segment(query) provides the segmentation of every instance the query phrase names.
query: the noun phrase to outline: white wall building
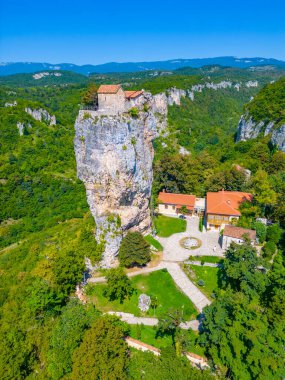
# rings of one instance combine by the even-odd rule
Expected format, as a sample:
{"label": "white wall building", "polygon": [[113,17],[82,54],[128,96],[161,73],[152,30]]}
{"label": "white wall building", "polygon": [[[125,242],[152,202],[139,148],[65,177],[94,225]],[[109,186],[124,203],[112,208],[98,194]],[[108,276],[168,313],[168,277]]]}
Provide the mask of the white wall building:
{"label": "white wall building", "polygon": [[230,225],[226,225],[223,232],[222,243],[222,249],[226,250],[230,245],[233,242],[237,244],[242,244],[247,236],[250,240],[252,245],[254,245],[256,241],[256,231],[249,229],[247,229]]}

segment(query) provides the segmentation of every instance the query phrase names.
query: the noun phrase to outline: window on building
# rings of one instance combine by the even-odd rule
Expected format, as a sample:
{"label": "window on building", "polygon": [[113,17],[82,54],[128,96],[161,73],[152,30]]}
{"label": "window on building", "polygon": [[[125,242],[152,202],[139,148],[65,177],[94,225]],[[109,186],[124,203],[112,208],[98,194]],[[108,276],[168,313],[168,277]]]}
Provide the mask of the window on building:
{"label": "window on building", "polygon": [[175,210],[175,206],[173,204],[172,209]]}
{"label": "window on building", "polygon": [[165,209],[168,209],[168,205],[165,205]]}

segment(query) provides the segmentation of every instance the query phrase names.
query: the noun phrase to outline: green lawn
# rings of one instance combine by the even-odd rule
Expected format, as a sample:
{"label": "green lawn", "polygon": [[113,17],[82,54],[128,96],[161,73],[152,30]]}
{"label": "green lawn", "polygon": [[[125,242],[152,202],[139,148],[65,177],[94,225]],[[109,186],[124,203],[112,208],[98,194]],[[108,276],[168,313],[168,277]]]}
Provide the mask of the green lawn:
{"label": "green lawn", "polygon": [[111,301],[103,295],[104,288],[108,285],[104,284],[89,284],[87,290],[90,300],[94,302],[98,309],[104,311],[119,311],[131,313],[137,316],[144,316],[138,307],[138,301],[139,295],[143,293],[157,297],[159,305],[155,311],[151,308],[145,315],[150,316],[155,316],[159,317],[171,308],[180,309],[183,307],[183,311],[185,319],[188,320],[195,318],[197,315],[197,311],[192,303],[176,286],[168,272],[164,270],[161,270],[144,275],[139,275],[131,278],[132,285],[136,289],[130,299],[126,299],[122,304],[117,300]]}
{"label": "green lawn", "polygon": [[138,326],[136,325],[130,325],[130,336],[135,339],[137,339],[143,342],[151,345],[160,349],[166,347],[171,346],[172,344],[172,339],[170,335],[158,336],[156,338],[156,327],[149,326],[143,325]]}
{"label": "green lawn", "polygon": [[154,223],[156,231],[158,236],[163,237],[168,237],[176,233],[185,232],[186,230],[186,220],[181,219],[172,217],[168,217],[163,215],[158,216],[154,218]]}
{"label": "green lawn", "polygon": [[163,251],[163,248],[159,241],[158,241],[150,235],[146,235],[148,236],[144,236],[145,241],[146,241],[151,245],[157,249],[159,251]]}
{"label": "green lawn", "polygon": [[224,259],[222,257],[212,256],[199,256],[191,255],[189,258],[189,260],[194,261],[203,261],[209,263],[222,263]]}
{"label": "green lawn", "polygon": [[[218,289],[218,274],[219,268],[208,267],[204,266],[190,265],[186,265],[185,264],[184,269],[191,281],[196,284],[196,285],[206,296],[211,297],[211,295],[214,291]],[[203,280],[205,285],[203,286],[199,286],[198,283],[199,280]]]}
{"label": "green lawn", "polygon": [[[156,336],[156,327],[141,325],[140,326],[134,325],[130,325],[130,336],[135,339],[137,339],[145,343],[153,346],[159,349],[166,347],[172,346],[173,342],[171,336],[166,334],[162,336]],[[199,345],[197,341],[198,333],[193,331],[194,330],[189,329],[187,333],[187,340],[192,342],[189,348],[189,351],[193,352],[199,355],[205,355],[205,351],[203,347]]]}

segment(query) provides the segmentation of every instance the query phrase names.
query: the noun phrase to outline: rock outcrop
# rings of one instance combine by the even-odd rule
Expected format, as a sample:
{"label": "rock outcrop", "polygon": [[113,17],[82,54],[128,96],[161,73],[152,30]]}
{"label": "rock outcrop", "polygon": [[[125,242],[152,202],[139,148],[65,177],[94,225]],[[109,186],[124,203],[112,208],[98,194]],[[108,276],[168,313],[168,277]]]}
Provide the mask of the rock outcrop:
{"label": "rock outcrop", "polygon": [[98,242],[104,244],[104,251],[101,267],[110,267],[115,265],[115,260],[122,237],[128,231],[139,231],[143,233],[149,233],[151,229],[150,207],[149,207],[153,175],[152,171],[153,151],[152,142],[157,133],[158,128],[164,122],[165,116],[161,113],[167,106],[165,97],[153,97],[145,92],[144,101],[149,107],[141,107],[138,117],[132,117],[126,112],[116,115],[99,115],[94,111],[80,111],[75,124],[75,150],[78,176],[85,184],[88,202],[97,227],[96,238]]}
{"label": "rock outcrop", "polygon": [[284,152],[285,152],[285,123],[278,128],[276,129],[272,132],[271,140],[273,144],[277,146],[278,149]]}
{"label": "rock outcrop", "polygon": [[243,115],[240,119],[238,126],[237,132],[237,136],[236,141],[238,142],[256,138],[260,135],[266,136],[271,134],[271,142],[280,150],[285,152],[285,125],[279,125],[275,126],[275,122],[273,121],[268,122],[262,121],[256,122],[248,115]]}
{"label": "rock outcrop", "polygon": [[56,124],[56,120],[55,115],[50,115],[47,110],[43,109],[44,108],[32,109],[28,107],[24,110],[36,120],[42,122],[42,121],[47,123],[51,126]]}

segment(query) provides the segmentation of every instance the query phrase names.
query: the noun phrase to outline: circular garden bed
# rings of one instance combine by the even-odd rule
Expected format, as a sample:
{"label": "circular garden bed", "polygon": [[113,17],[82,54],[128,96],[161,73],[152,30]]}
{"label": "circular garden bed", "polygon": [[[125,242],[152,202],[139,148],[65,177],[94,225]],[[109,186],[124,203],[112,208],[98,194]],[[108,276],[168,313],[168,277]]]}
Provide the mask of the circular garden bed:
{"label": "circular garden bed", "polygon": [[186,237],[180,240],[180,245],[184,248],[186,249],[193,250],[200,248],[202,244],[202,241],[200,239],[193,237]]}

